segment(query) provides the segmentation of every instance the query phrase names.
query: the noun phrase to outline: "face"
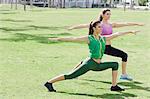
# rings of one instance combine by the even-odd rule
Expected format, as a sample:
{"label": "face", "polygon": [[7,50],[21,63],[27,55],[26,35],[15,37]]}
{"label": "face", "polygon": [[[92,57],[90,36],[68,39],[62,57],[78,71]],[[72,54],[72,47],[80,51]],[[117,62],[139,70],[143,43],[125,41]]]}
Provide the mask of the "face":
{"label": "face", "polygon": [[102,28],[100,22],[99,25],[98,23],[96,27],[94,27],[94,31],[98,34],[100,33],[101,35]]}
{"label": "face", "polygon": [[106,13],[102,15],[103,17],[103,19],[108,20],[110,19],[111,13],[112,12],[108,11]]}

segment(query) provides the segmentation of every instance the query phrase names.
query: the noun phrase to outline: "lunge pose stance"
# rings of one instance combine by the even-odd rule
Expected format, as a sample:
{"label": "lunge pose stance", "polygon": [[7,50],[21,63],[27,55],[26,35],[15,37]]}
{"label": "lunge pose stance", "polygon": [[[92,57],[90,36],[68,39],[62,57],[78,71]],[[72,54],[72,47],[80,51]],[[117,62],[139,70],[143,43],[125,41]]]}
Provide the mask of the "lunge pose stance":
{"label": "lunge pose stance", "polygon": [[105,49],[106,40],[107,41],[109,41],[119,36],[120,36],[131,33],[132,34],[134,34],[139,31],[136,31],[120,32],[109,35],[105,37],[101,36],[102,30],[102,26],[100,22],[101,21],[91,22],[90,24],[89,30],[89,34],[88,36],[78,37],[60,38],[49,38],[49,40],[54,41],[63,41],[82,42],[86,42],[88,44],[89,48],[89,57],[82,62],[82,64],[72,71],[66,74],[63,74],[55,77],[51,79],[45,83],[45,87],[51,92],[56,92],[56,91],[53,87],[53,83],[64,80],[72,79],[82,75],[91,70],[94,71],[102,71],[111,68],[112,70],[112,85],[110,89],[112,91],[123,91],[124,89],[119,87],[117,84],[117,79],[118,63],[116,62],[101,62],[101,60],[103,56]]}

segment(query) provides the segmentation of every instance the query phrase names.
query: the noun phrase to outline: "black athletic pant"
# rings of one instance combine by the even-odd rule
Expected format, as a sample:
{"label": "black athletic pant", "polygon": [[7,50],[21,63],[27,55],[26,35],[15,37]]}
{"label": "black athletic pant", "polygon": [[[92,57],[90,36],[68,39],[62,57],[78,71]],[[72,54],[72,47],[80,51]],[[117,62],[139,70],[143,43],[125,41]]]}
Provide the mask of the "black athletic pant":
{"label": "black athletic pant", "polygon": [[[124,62],[127,62],[128,54],[123,51],[120,50],[115,48],[110,45],[106,45],[105,52],[103,53],[109,55],[122,58],[123,63]],[[82,63],[84,61],[81,61],[81,65]]]}
{"label": "black athletic pant", "polygon": [[104,54],[105,54],[118,57],[122,58],[123,63],[124,62],[127,62],[127,57],[128,57],[127,53],[124,52],[111,46],[112,45],[106,45],[106,48]]}

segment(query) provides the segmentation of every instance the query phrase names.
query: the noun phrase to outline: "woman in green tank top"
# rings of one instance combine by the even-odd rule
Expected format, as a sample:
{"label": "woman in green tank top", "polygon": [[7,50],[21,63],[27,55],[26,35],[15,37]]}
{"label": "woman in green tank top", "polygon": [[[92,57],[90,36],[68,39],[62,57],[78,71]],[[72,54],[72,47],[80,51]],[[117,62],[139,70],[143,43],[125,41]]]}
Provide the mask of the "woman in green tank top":
{"label": "woman in green tank top", "polygon": [[62,41],[83,42],[87,42],[89,47],[89,56],[88,58],[84,60],[82,64],[72,71],[66,74],[63,74],[55,77],[51,79],[43,85],[51,92],[56,92],[56,91],[53,87],[53,83],[64,80],[71,79],[78,77],[82,75],[91,70],[94,71],[100,71],[105,70],[111,68],[112,70],[112,85],[110,89],[112,91],[124,91],[124,89],[119,87],[116,81],[117,81],[118,63],[116,62],[101,62],[102,57],[104,53],[106,41],[109,40],[110,40],[119,36],[131,33],[134,34],[139,31],[133,31],[123,32],[115,33],[106,37],[102,37],[99,33],[101,33],[101,26],[100,21],[97,21],[93,23],[91,22],[89,29],[89,35],[87,36],[80,37],[58,38],[52,38],[48,40],[55,41]]}

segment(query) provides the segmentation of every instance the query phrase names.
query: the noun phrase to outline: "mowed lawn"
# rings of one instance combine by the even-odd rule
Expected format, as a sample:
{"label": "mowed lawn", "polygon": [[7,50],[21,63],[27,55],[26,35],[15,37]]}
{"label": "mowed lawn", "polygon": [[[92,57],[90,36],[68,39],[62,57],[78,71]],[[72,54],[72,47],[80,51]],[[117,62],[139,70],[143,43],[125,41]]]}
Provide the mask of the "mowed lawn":
{"label": "mowed lawn", "polygon": [[60,74],[69,72],[80,61],[85,59],[88,55],[88,48],[87,44],[82,43],[60,42],[51,42],[46,39],[52,37],[69,37],[87,35],[88,33],[88,29],[83,29],[68,31],[66,28],[71,25],[79,24],[84,23],[90,23],[90,21],[94,20],[98,17],[99,13],[102,9],[99,8],[95,9],[81,9],[77,8],[73,9],[58,9],[38,8],[34,7],[33,9],[27,8],[27,12],[23,11],[23,6],[19,6],[18,10],[11,10],[9,5],[1,5],[0,8],[0,99],[150,99],[150,32],[150,11],[142,11],[128,10],[125,12],[121,9],[111,9],[112,11],[111,22],[137,22],[146,24],[142,27],[135,26],[131,27],[126,27],[115,29],[114,28],[114,32],[120,31],[137,30],[142,31],[135,35],[130,34],[123,37],[120,37],[112,41],[112,46],[119,48],[127,52],[129,57],[128,61],[127,72],[135,79],[132,81],[123,81],[119,79],[121,72],[121,59],[105,55],[104,56],[103,61],[115,61],[119,62],[120,66],[118,72],[118,84],[123,87],[127,90],[123,92],[111,92],[109,88],[110,88],[111,84],[111,69],[104,71],[99,72],[95,72],[91,71],[80,77],[76,79],[59,82],[54,84],[55,88],[58,92],[54,93],[50,93],[43,85],[47,80],[55,76]]}

